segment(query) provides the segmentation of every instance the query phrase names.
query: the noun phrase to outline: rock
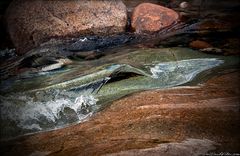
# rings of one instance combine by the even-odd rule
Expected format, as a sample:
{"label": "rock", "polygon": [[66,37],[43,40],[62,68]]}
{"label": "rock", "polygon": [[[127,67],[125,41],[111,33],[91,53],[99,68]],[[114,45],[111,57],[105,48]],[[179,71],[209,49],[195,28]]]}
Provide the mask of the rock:
{"label": "rock", "polygon": [[189,7],[189,3],[184,1],[185,2],[181,2],[179,5],[180,8],[185,9]]}
{"label": "rock", "polygon": [[196,41],[192,41],[189,45],[191,48],[198,49],[203,52],[208,53],[215,54],[219,54],[223,53],[223,50],[219,48],[214,47],[210,44],[204,41],[198,40],[194,40]]}
{"label": "rock", "polygon": [[80,124],[56,130],[29,135],[6,141],[2,140],[0,146],[2,155],[33,155],[37,152],[38,153],[49,155],[101,155],[118,153],[125,150],[127,155],[134,151],[136,155],[150,154],[155,151],[154,155],[163,150],[167,153],[161,155],[173,155],[172,151],[178,151],[182,155],[193,155],[186,152],[198,152],[205,155],[207,151],[213,149],[214,143],[219,143],[218,149],[220,152],[239,153],[239,140],[240,136],[239,129],[240,124],[239,103],[239,98],[240,90],[238,85],[239,79],[239,70],[219,77],[215,77],[209,80],[203,85],[189,87],[185,86],[163,90],[152,90],[134,94],[114,102],[104,110],[94,115],[91,119]]}
{"label": "rock", "polygon": [[198,40],[194,40],[196,41],[193,41],[188,45],[192,48],[196,49],[200,49],[209,48],[213,46],[208,43],[204,41]]}
{"label": "rock", "polygon": [[223,50],[219,48],[211,47],[207,48],[204,48],[199,50],[206,53],[217,54],[222,54],[223,52]]}
{"label": "rock", "polygon": [[8,30],[11,38],[19,54],[22,54],[33,48],[38,46],[42,43],[52,38],[75,37],[81,35],[103,35],[114,34],[124,32],[127,22],[127,13],[126,6],[120,0],[110,1],[90,1],[86,0],[66,1],[38,0],[34,1],[22,0],[14,0],[10,5],[7,10],[6,17]]}
{"label": "rock", "polygon": [[162,1],[161,2],[158,0],[122,0],[125,5],[127,6],[128,12],[130,12],[131,13],[135,7],[144,2],[146,2],[156,4],[163,4],[167,5],[169,3]]}
{"label": "rock", "polygon": [[134,29],[136,33],[153,32],[159,31],[160,30],[170,25],[179,20],[179,15],[175,11],[165,7],[159,5],[148,3],[143,3],[139,5],[133,10],[133,12],[131,20],[131,25],[133,29]]}
{"label": "rock", "polygon": [[69,59],[65,58],[66,59],[57,59],[55,64],[53,64],[42,67],[39,68],[39,72],[44,72],[54,70],[59,69],[66,65],[70,64],[73,62]]}
{"label": "rock", "polygon": [[122,45],[131,41],[135,39],[135,37],[131,35],[121,34],[117,35],[101,36],[96,36],[84,37],[82,40],[81,38],[65,48],[69,51],[76,51],[74,52],[83,51],[98,50],[105,49],[111,47]]}
{"label": "rock", "polygon": [[125,151],[120,152],[118,153],[108,154],[105,156],[137,156],[147,156],[145,155],[156,156],[164,155],[175,156],[177,152],[178,155],[188,155],[195,156],[204,155],[209,151],[214,150],[216,149],[215,144],[215,143],[209,140],[205,139],[201,140],[202,139],[188,139],[180,143],[163,143],[157,146],[157,147],[142,149],[136,149]]}

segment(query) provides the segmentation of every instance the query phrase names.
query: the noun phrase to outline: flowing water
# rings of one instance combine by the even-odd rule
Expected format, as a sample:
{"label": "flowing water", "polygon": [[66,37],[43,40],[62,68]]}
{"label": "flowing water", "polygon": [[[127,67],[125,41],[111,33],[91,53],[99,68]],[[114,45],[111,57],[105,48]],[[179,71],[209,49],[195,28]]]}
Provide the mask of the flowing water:
{"label": "flowing water", "polygon": [[[13,77],[2,80],[0,86],[0,103],[1,116],[0,120],[1,126],[1,139],[9,138],[32,133],[46,131],[61,128],[87,120],[95,113],[104,109],[113,101],[127,95],[140,91],[152,89],[161,89],[184,85],[190,85],[202,83],[210,77],[217,75],[222,72],[238,68],[239,62],[239,56],[227,56],[206,54],[200,51],[191,49],[186,46],[185,42],[199,35],[197,34],[184,33],[163,41],[153,47],[129,45],[105,49],[103,56],[90,60],[86,60],[81,58],[73,59],[71,63],[58,69],[37,71],[27,70]],[[219,36],[213,38],[211,34],[199,36],[203,38],[219,39]],[[232,34],[232,32],[224,32],[223,38],[226,33]],[[132,2],[132,6],[137,5]]]}
{"label": "flowing water", "polygon": [[[210,76],[223,69],[231,67],[239,63],[239,59],[235,57],[226,57],[206,54],[186,48],[179,48],[142,49],[137,48],[129,49],[113,49],[121,52],[117,55],[113,55],[92,61],[88,61],[85,65],[76,61],[73,65],[54,72],[49,71],[36,73],[30,77],[25,77],[29,74],[24,74],[20,75],[16,78],[6,80],[1,83],[1,117],[2,129],[1,133],[2,137],[11,137],[24,134],[55,129],[64,127],[68,125],[79,123],[87,119],[92,115],[105,107],[112,101],[124,96],[138,91],[150,89],[160,89],[183,85],[194,79],[199,75],[206,76]],[[81,72],[86,70],[84,74]],[[126,50],[127,54],[123,51]]]}

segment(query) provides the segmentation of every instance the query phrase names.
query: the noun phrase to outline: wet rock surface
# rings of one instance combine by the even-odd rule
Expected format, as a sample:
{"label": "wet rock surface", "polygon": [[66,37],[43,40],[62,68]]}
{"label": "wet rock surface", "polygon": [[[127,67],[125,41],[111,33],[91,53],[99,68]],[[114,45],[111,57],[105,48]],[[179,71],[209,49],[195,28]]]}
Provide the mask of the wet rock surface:
{"label": "wet rock surface", "polygon": [[139,5],[133,10],[131,21],[131,25],[133,29],[134,29],[136,33],[151,32],[155,32],[160,30],[166,27],[171,25],[171,24],[175,23],[179,20],[179,16],[175,11],[165,7],[159,5],[148,3],[143,3]]}
{"label": "wet rock surface", "polygon": [[156,147],[144,149],[138,149],[120,152],[119,153],[107,154],[107,156],[144,156],[148,155],[153,156],[165,155],[169,156],[178,155],[186,155],[196,156],[203,155],[209,151],[212,150],[216,149],[215,148],[216,143],[206,139],[200,140],[202,139],[188,139],[184,141],[179,143],[163,143]]}
{"label": "wet rock surface", "polygon": [[93,36],[85,37],[76,41],[70,45],[65,48],[66,51],[74,52],[85,51],[98,50],[105,49],[109,47],[114,47],[123,45],[129,43],[133,40],[137,38],[136,36],[124,34],[118,34],[120,35],[108,36],[107,37]]}
{"label": "wet rock surface", "polygon": [[197,49],[209,48],[213,46],[208,43],[204,41],[198,40],[194,40],[196,41],[192,41],[189,45],[191,47]]}
{"label": "wet rock surface", "polygon": [[[167,155],[173,155],[172,151],[185,155],[195,151],[201,151],[200,154],[205,154],[211,150],[215,152],[239,152],[239,141],[240,137],[239,132],[239,98],[240,90],[236,85],[239,80],[239,71],[231,73],[224,74],[218,77],[214,77],[201,85],[190,87],[181,87],[164,90],[154,90],[137,93],[114,102],[106,109],[98,113],[88,121],[68,128],[21,137],[17,139],[6,141],[1,140],[1,151],[3,155],[28,155],[32,154],[53,155],[100,155],[116,153],[112,155],[131,155],[136,154],[141,155],[148,154],[157,155],[157,153],[162,152]],[[168,150],[162,150],[169,146]],[[189,149],[195,149],[190,152]]]}
{"label": "wet rock surface", "polygon": [[112,1],[89,1],[85,0],[81,1],[63,1],[39,0],[35,1],[23,0],[16,0],[11,3],[8,9],[6,15],[7,25],[10,36],[14,44],[18,51],[18,53],[22,54],[34,47],[38,46],[45,41],[51,38],[62,37],[70,37],[89,34],[96,35],[116,34],[117,33],[124,32],[127,22],[127,15],[126,6],[120,0]]}

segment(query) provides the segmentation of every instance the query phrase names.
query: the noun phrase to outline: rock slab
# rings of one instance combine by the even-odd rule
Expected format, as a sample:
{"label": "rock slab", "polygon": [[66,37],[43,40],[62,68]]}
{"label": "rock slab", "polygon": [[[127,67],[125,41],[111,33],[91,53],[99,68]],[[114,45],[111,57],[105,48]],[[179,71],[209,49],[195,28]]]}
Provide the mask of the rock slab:
{"label": "rock slab", "polygon": [[133,29],[137,33],[151,32],[155,32],[160,30],[166,27],[171,25],[179,20],[179,15],[173,10],[159,5],[148,3],[143,3],[139,5],[133,10],[131,21],[131,25]]}
{"label": "rock slab", "polygon": [[46,41],[51,38],[71,37],[75,37],[81,35],[99,35],[114,34],[124,32],[127,22],[127,10],[125,4],[120,0],[106,1],[102,0],[98,1],[78,0],[68,1],[39,0],[14,0],[7,9],[6,18],[8,30],[11,38],[19,54],[22,54]]}

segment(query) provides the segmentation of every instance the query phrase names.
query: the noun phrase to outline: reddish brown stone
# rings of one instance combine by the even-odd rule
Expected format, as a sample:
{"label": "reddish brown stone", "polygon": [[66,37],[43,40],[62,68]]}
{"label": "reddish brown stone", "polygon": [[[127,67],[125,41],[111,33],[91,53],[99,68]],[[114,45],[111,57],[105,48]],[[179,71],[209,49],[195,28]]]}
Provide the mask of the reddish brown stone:
{"label": "reddish brown stone", "polygon": [[124,31],[127,23],[127,12],[126,7],[121,0],[111,1],[105,1],[101,0],[99,1],[77,0],[71,1],[63,0],[65,1],[49,0],[14,0],[10,5],[7,11],[6,17],[8,30],[11,38],[13,42],[19,53],[24,53],[30,49],[38,46],[43,42],[50,38],[57,37],[69,37],[83,35],[95,34],[102,35],[118,33]]}
{"label": "reddish brown stone", "polygon": [[170,25],[179,20],[179,16],[175,11],[165,7],[159,5],[148,3],[142,3],[135,8],[132,14],[131,23],[132,28],[137,32],[135,33],[150,32],[155,32],[160,30]]}
{"label": "reddish brown stone", "polygon": [[198,40],[194,40],[196,41],[192,41],[189,45],[191,47],[196,49],[200,49],[209,48],[213,46],[208,43],[204,41]]}

